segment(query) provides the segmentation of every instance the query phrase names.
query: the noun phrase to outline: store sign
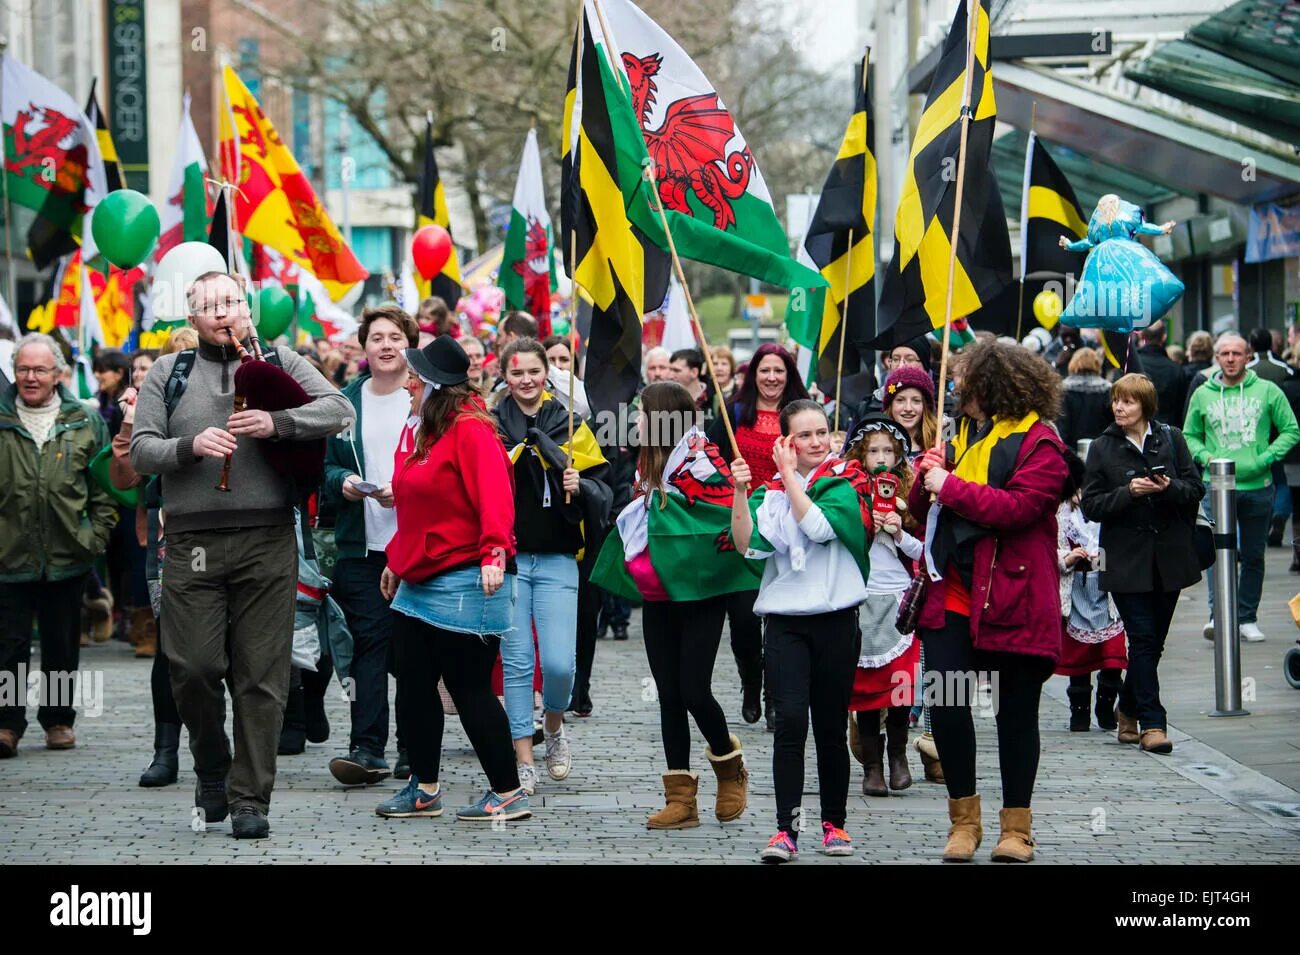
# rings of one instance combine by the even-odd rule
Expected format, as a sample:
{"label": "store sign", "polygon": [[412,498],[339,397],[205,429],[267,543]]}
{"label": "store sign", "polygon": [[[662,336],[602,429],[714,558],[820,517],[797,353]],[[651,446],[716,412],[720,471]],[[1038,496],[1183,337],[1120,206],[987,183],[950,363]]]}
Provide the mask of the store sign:
{"label": "store sign", "polygon": [[1261,203],[1251,208],[1245,258],[1247,264],[1300,255],[1300,200],[1286,205],[1275,203]]}
{"label": "store sign", "polygon": [[148,193],[148,124],[146,79],[145,0],[108,0],[108,65],[110,97],[106,107],[110,130],[130,188]]}

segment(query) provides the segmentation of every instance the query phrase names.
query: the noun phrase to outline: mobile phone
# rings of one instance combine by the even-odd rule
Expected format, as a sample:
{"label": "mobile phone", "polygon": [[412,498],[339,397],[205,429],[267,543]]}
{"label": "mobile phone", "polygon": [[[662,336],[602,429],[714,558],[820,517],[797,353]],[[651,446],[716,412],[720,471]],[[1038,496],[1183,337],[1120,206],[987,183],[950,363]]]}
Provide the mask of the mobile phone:
{"label": "mobile phone", "polygon": [[1153,479],[1159,477],[1165,477],[1167,469],[1165,465],[1155,465],[1148,468],[1148,477]]}
{"label": "mobile phone", "polygon": [[358,481],[353,486],[358,493],[369,496],[375,493],[379,490],[379,486],[373,483],[366,481]]}

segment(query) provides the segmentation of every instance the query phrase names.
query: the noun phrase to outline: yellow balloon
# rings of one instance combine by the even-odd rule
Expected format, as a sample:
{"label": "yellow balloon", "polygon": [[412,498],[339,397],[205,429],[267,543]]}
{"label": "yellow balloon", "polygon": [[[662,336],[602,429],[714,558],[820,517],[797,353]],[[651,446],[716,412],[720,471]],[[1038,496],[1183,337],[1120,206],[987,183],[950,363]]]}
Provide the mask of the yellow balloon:
{"label": "yellow balloon", "polygon": [[1033,314],[1044,328],[1051,329],[1059,320],[1063,307],[1062,300],[1058,293],[1052,290],[1044,290],[1037,295],[1033,302]]}

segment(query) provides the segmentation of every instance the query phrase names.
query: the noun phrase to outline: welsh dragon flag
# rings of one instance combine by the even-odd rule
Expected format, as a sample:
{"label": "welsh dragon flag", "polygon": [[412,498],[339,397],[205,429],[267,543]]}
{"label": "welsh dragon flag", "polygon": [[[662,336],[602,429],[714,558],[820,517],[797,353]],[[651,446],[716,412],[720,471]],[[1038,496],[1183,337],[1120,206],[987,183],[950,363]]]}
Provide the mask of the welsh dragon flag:
{"label": "welsh dragon flag", "polygon": [[[858,566],[864,581],[868,579],[871,536],[867,529],[872,526],[870,480],[859,464],[854,461],[829,457],[811,472],[805,489],[812,502],[818,506],[835,532],[837,540],[846,547]],[[749,502],[754,522],[754,530],[746,557],[752,560],[765,560],[778,551],[789,554],[794,568],[802,565],[801,554],[812,544],[802,533],[795,521],[786,519],[792,514],[782,479],[779,475],[752,493]]]}
{"label": "welsh dragon flag", "polygon": [[627,218],[663,249],[668,245],[649,184],[642,176],[642,165],[653,161],[658,193],[679,255],[734,271],[786,288],[806,290],[809,294],[792,296],[797,311],[801,305],[820,315],[826,281],[816,270],[795,260],[773,206],[771,196],[748,144],[711,82],[666,31],[628,0],[584,0],[591,40],[602,52],[600,59],[618,163],[619,186],[626,200]]}
{"label": "welsh dragon flag", "polygon": [[535,129],[530,129],[526,138],[513,200],[511,217],[505,243],[504,255],[499,274],[499,285],[504,291],[508,308],[525,310],[537,320],[539,340],[551,335],[550,310],[550,294],[558,288],[553,233],[543,194],[543,174]]}
{"label": "welsh dragon flag", "polygon": [[167,192],[167,200],[160,210],[161,229],[154,260],[159,261],[173,247],[186,241],[206,241],[212,205],[208,198],[205,180],[208,166],[190,114],[191,96],[186,92],[183,102],[183,114],[178,136],[177,149]]}
{"label": "welsh dragon flag", "polygon": [[741,557],[731,542],[730,524],[735,485],[729,466],[716,446],[708,443],[702,432],[693,427],[675,447],[664,466],[664,492],[639,495],[621,512],[598,557],[592,572],[592,581],[612,593],[640,604],[644,597],[627,568],[629,561],[645,560],[671,601],[688,601],[757,588],[759,579],[752,565]]}
{"label": "welsh dragon flag", "polygon": [[[95,130],[80,106],[64,91],[8,54],[3,55],[0,71],[0,110],[2,114],[8,201],[33,209],[38,215],[31,234],[48,236],[60,232],[79,240],[87,212],[108,192],[104,168]],[[60,254],[55,243],[39,242],[33,249],[36,268],[43,269]]]}

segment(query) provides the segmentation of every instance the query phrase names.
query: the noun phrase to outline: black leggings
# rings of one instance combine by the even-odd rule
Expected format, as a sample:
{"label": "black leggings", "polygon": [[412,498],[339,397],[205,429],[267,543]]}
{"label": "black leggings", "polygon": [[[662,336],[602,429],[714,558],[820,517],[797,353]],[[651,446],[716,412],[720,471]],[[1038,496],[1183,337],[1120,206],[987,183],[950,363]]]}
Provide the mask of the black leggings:
{"label": "black leggings", "polygon": [[402,695],[399,701],[399,721],[403,726],[413,777],[424,783],[438,782],[444,725],[443,709],[438,700],[438,682],[441,677],[456,706],[457,712],[493,791],[504,794],[519,788],[514,749],[504,708],[492,691],[491,675],[498,651],[499,637],[483,637],[441,629],[403,614],[395,614],[393,633]]}
{"label": "black leggings", "polygon": [[669,770],[689,770],[691,742],[687,713],[692,716],[714,754],[720,756],[732,751],[729,728],[723,710],[712,694],[711,683],[726,607],[726,597],[715,597],[706,600],[682,602],[646,601],[643,608],[644,644],[659,703],[663,744]]}
{"label": "black leggings", "polygon": [[1049,658],[1002,652],[977,651],[972,647],[969,616],[947,611],[944,630],[921,630],[928,670],[923,686],[930,700],[933,734],[942,762],[949,797],[955,799],[976,795],[976,739],[971,707],[978,674],[987,674],[992,682],[1004,808],[1029,808],[1040,755],[1038,708],[1043,684],[1054,668]]}
{"label": "black leggings", "polygon": [[[897,734],[901,729],[905,743],[910,718],[911,706],[899,706],[885,708],[886,715],[885,720],[886,726]],[[864,738],[870,735],[878,736],[881,730],[880,721],[881,709],[856,711],[854,714],[860,735]]]}
{"label": "black leggings", "polygon": [[817,766],[822,820],[842,829],[844,825],[850,772],[845,719],[852,692],[860,641],[856,607],[805,616],[768,615],[764,633],[766,677],[775,712],[773,768],[778,828],[798,837],[794,821],[804,790],[804,760],[810,712],[817,753]]}

